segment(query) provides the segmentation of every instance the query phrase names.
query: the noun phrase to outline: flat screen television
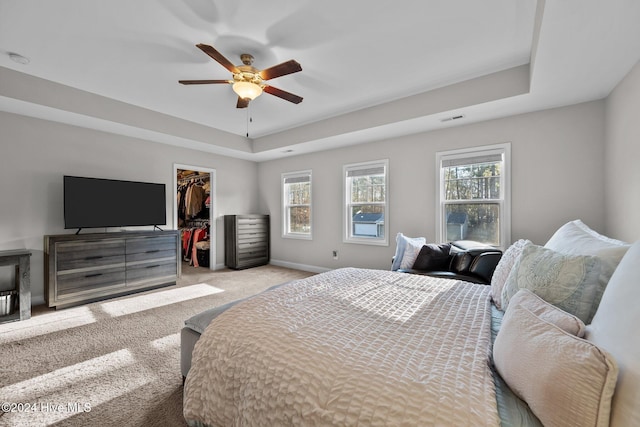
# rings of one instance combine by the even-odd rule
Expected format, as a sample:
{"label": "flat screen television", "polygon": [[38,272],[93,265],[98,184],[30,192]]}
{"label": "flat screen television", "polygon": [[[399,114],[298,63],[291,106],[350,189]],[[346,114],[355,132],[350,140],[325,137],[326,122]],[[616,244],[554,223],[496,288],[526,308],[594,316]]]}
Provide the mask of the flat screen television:
{"label": "flat screen television", "polygon": [[72,229],[153,225],[157,226],[166,224],[166,188],[165,184],[70,176],[64,176],[64,223],[65,229]]}

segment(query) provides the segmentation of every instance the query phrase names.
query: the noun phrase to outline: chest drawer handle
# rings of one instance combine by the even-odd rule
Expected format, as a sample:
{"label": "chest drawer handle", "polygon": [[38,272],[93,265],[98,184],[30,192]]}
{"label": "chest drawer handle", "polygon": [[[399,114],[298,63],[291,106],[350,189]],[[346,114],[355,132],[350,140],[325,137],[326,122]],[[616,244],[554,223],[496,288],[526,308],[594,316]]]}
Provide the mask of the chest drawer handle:
{"label": "chest drawer handle", "polygon": [[147,268],[147,269],[159,267],[161,265],[150,265],[152,266],[148,266],[144,267]]}
{"label": "chest drawer handle", "polygon": [[154,249],[156,250],[151,250],[144,252],[147,253],[153,253],[160,252],[160,250],[158,249]]}
{"label": "chest drawer handle", "polygon": [[102,273],[97,273],[93,274],[85,275],[85,278],[97,277],[102,275]]}
{"label": "chest drawer handle", "polygon": [[100,259],[104,257],[102,256],[88,256],[90,257],[85,257],[85,260],[91,260]]}

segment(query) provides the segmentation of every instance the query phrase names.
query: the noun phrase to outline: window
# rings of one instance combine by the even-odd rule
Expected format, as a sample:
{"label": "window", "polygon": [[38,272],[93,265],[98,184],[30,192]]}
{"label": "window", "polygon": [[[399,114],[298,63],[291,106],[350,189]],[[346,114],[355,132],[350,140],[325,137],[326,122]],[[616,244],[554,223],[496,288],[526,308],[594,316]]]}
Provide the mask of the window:
{"label": "window", "polygon": [[489,146],[442,152],[437,153],[438,189],[436,194],[438,195],[437,224],[437,241],[473,240],[504,248],[510,245],[510,143]]}
{"label": "window", "polygon": [[282,174],[283,192],[283,237],[312,239],[311,213],[311,171],[302,171]]}
{"label": "window", "polygon": [[380,245],[388,245],[388,233],[386,224],[388,223],[388,160],[381,161],[344,165],[343,174],[345,181],[345,227],[344,242]]}

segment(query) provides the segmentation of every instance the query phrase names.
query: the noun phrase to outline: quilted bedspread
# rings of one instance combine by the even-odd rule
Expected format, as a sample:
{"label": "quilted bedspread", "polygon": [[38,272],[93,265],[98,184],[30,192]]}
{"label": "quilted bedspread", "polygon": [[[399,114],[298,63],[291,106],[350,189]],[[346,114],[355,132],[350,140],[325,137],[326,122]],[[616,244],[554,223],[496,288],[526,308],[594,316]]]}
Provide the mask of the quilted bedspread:
{"label": "quilted bedspread", "polygon": [[313,276],[258,295],[231,308],[213,321],[196,344],[184,391],[184,417],[193,426],[499,426],[494,386],[490,366],[491,328],[490,287],[463,282],[387,271],[345,268]]}

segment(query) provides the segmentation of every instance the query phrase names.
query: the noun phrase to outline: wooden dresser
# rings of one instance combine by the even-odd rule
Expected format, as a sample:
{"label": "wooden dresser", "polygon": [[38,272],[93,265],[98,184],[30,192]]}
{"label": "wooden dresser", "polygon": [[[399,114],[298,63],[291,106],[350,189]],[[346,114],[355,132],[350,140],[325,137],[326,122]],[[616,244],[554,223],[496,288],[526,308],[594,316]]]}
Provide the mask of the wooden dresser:
{"label": "wooden dresser", "polygon": [[225,265],[230,268],[235,269],[243,269],[268,264],[269,260],[269,215],[262,215],[253,214],[249,215],[224,215],[225,235]]}
{"label": "wooden dresser", "polygon": [[49,307],[61,308],[96,300],[131,293],[156,287],[175,284],[180,272],[180,259],[178,255],[180,246],[179,232],[174,230],[165,231],[140,231],[71,235],[45,235],[45,298]]}

